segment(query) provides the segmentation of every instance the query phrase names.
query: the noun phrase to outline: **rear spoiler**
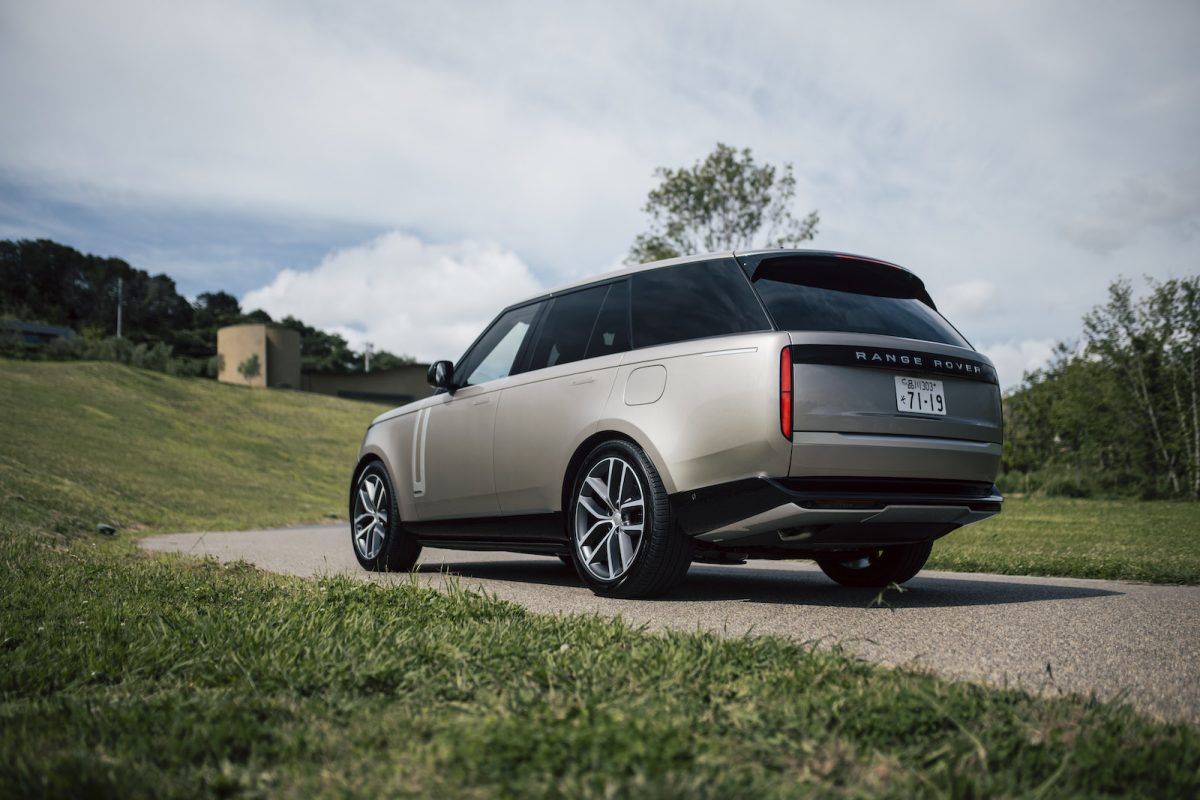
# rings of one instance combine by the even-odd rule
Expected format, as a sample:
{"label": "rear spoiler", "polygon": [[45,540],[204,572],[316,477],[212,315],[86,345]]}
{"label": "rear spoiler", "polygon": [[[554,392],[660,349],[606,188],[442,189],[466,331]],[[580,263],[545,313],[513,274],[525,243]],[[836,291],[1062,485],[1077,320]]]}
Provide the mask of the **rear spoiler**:
{"label": "rear spoiler", "polygon": [[773,279],[822,288],[879,296],[917,299],[936,311],[936,307],[920,278],[905,268],[891,263],[856,255],[825,251],[768,250],[745,253],[733,253],[735,258],[752,282],[761,279]]}

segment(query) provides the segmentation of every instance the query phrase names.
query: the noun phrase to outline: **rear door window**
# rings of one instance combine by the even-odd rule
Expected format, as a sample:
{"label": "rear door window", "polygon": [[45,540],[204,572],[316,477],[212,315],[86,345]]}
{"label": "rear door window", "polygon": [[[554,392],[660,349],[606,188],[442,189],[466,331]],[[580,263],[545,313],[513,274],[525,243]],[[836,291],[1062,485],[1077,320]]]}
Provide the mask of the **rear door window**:
{"label": "rear door window", "polygon": [[735,261],[727,258],[689,263],[635,273],[632,277],[632,311],[633,347],[638,348],[680,341],[771,329],[770,323],[748,282]]}
{"label": "rear door window", "polygon": [[594,327],[609,290],[609,285],[599,285],[554,297],[539,328],[528,369],[533,370],[579,361],[585,357]]}
{"label": "rear door window", "polygon": [[590,358],[624,352],[630,350],[629,284],[626,279],[609,285],[609,290],[592,331],[585,357]]}

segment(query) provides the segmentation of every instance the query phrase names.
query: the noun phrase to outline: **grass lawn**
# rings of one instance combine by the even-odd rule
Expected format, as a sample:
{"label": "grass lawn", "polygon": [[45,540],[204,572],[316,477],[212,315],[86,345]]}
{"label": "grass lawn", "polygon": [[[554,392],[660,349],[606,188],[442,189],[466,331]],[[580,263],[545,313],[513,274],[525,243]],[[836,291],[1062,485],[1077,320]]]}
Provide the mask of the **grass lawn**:
{"label": "grass lawn", "polygon": [[342,579],[311,581],[265,574],[246,566],[142,555],[125,532],[113,540],[87,532],[101,519],[129,529],[233,528],[306,521],[339,512],[356,441],[376,409],[350,402],[285,392],[255,392],[97,364],[0,364],[0,779],[0,797],[498,796],[502,797],[1089,796],[1118,794],[1191,797],[1200,783],[1200,730],[1150,721],[1121,706],[1070,699],[1047,699],[867,665],[840,652],[768,638],[725,639],[705,634],[651,634],[605,618],[536,616],[512,604],[466,592],[443,594],[411,584],[388,587]]}
{"label": "grass lawn", "polygon": [[0,796],[240,797],[277,796],[563,797],[1026,796],[1131,795],[1190,798],[1200,783],[1200,729],[1151,722],[1120,706],[1048,699],[866,665],[835,650],[818,650],[771,638],[726,639],[703,634],[652,634],[600,618],[537,616],[511,604],[465,592],[443,594],[411,584],[388,587],[342,579],[311,581],[263,574],[247,566],[148,557],[92,536],[64,547],[22,525],[0,524]]}
{"label": "grass lawn", "polygon": [[929,568],[1023,575],[1041,575],[1134,580],[1159,583],[1200,584],[1200,504],[1183,502],[1153,502],[1044,498],[1009,498],[1000,516],[955,532],[935,543]]}

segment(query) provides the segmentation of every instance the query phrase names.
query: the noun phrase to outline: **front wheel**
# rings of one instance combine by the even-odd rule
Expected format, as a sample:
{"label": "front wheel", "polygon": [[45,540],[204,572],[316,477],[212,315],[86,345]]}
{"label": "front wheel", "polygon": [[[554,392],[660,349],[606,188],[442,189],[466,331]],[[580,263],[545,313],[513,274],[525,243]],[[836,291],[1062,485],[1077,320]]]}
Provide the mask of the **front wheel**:
{"label": "front wheel", "polygon": [[682,581],[690,565],[693,546],[692,540],[674,525],[667,494],[655,467],[640,447],[623,440],[611,440],[600,445],[587,456],[575,478],[568,517],[575,565],[578,574],[597,595],[623,598],[660,596]]}
{"label": "front wheel", "polygon": [[387,471],[381,462],[375,461],[363,469],[355,483],[350,505],[351,535],[353,550],[358,561],[365,570],[378,572],[407,572],[415,566],[421,551],[421,546],[401,524],[396,497]]}
{"label": "front wheel", "polygon": [[816,558],[818,565],[829,578],[842,585],[856,587],[884,587],[893,583],[900,584],[914,577],[924,566],[932,550],[932,541],[912,544],[898,545],[861,551],[828,554]]}

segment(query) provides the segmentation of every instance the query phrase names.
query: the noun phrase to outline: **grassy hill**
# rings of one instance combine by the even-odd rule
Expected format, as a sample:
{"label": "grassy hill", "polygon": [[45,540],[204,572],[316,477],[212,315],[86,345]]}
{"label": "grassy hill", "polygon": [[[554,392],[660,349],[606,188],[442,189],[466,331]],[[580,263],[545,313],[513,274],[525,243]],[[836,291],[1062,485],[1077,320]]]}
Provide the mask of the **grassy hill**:
{"label": "grassy hill", "polygon": [[301,392],[252,390],[201,379],[182,379],[110,363],[90,362],[42,363],[0,360],[0,499],[7,519],[62,534],[95,530],[96,523],[107,522],[124,529],[198,530],[280,525],[316,521],[332,513],[344,518],[348,483],[357,448],[368,423],[384,407]]}

